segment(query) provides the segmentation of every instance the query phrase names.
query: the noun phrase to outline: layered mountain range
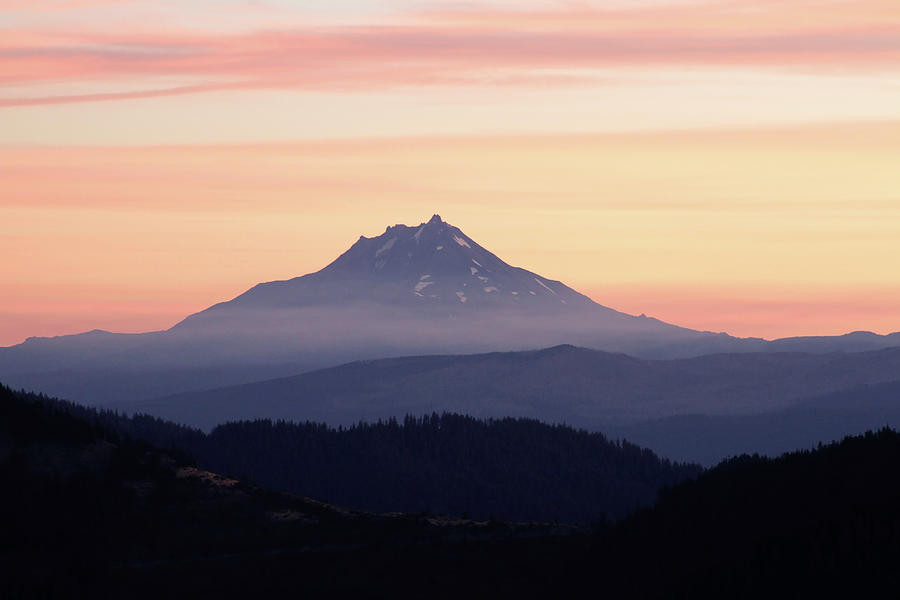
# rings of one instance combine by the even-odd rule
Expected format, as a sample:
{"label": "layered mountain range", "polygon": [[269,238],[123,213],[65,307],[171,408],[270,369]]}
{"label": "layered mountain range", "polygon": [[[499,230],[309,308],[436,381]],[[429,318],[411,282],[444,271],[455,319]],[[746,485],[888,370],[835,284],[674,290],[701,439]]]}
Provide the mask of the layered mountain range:
{"label": "layered mountain range", "polygon": [[138,400],[292,375],[357,360],[416,355],[529,350],[565,344],[652,359],[671,359],[725,352],[734,353],[784,351],[819,352],[855,352],[900,345],[900,334],[881,336],[863,332],[828,338],[795,338],[772,341],[690,330],[649,318],[625,314],[599,304],[561,283],[505,262],[437,215],[417,226],[393,225],[374,238],[360,237],[344,254],[318,272],[287,280],[262,283],[235,298],[188,317],[169,330],[139,334],[117,334],[100,331],[54,338],[31,338],[20,345],[0,349],[0,381],[91,404]]}
{"label": "layered mountain range", "polygon": [[361,361],[294,376],[112,406],[122,411],[144,413],[206,429],[231,421],[262,419],[321,422],[336,426],[449,411],[484,418],[527,417],[549,423],[563,423],[635,442],[674,459],[711,465],[727,457],[745,452],[777,454],[900,423],[900,347],[857,353],[755,353],[706,355],[687,359],[651,360],[568,346],[560,346],[537,351],[414,357]]}

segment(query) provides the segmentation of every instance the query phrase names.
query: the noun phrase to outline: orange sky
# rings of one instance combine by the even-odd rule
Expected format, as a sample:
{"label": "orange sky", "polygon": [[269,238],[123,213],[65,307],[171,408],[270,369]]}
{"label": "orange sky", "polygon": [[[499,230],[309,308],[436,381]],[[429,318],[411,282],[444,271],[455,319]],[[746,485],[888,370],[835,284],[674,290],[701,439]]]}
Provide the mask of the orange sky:
{"label": "orange sky", "polygon": [[0,321],[0,345],[17,343],[30,335],[53,335],[100,328],[122,331],[155,330],[262,281],[295,276],[321,268],[362,235],[379,235],[387,224],[423,222],[436,212],[511,263],[563,281],[608,306],[696,328],[767,337],[900,330],[900,166],[900,4],[878,0],[711,0],[688,2],[486,2],[481,5],[339,0],[330,3],[218,2],[213,18],[206,0],[173,3],[37,0],[0,3]]}

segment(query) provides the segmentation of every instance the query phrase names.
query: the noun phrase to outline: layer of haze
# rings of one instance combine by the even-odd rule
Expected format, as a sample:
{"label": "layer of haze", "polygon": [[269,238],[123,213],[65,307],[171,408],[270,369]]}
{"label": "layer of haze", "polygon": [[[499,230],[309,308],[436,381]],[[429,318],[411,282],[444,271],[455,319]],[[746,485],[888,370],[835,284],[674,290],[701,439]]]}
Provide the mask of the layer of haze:
{"label": "layer of haze", "polygon": [[434,3],[405,1],[259,2],[67,0],[0,1],[0,345],[16,343],[31,335],[54,335],[98,328],[132,332],[168,327],[186,315],[238,294],[259,281],[287,278],[320,269],[362,235],[378,235],[388,223],[420,223],[436,212],[509,262],[560,280],[610,307],[695,328],[766,337],[900,329],[900,168],[900,5],[892,0],[723,0],[559,3],[537,2]]}

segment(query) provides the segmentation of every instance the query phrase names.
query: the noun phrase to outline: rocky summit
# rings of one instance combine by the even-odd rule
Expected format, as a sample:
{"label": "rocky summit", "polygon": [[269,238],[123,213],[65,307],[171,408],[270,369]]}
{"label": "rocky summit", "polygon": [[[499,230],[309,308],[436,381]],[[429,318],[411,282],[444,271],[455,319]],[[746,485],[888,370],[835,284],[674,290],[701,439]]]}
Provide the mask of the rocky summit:
{"label": "rocky summit", "polygon": [[288,280],[260,284],[230,302],[217,305],[219,311],[231,308],[290,308],[308,306],[385,305],[415,308],[439,307],[455,311],[459,309],[495,308],[557,310],[598,307],[593,301],[561,283],[520,268],[511,266],[468,236],[460,229],[444,221],[436,213],[429,221],[413,226],[399,224],[387,227],[382,235],[370,238],[362,237],[333,262],[318,272]]}

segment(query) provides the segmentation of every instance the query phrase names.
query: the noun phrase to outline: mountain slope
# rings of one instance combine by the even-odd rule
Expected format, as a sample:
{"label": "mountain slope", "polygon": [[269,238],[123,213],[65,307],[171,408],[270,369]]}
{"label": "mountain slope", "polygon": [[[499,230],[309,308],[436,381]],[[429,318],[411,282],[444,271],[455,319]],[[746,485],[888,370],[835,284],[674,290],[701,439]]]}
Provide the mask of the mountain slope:
{"label": "mountain slope", "polygon": [[428,356],[364,361],[290,377],[116,406],[122,410],[139,411],[206,428],[229,420],[263,418],[323,421],[334,425],[447,411],[482,417],[526,417],[596,430],[666,416],[692,414],[725,415],[755,414],[784,409],[809,397],[862,384],[894,381],[900,371],[900,348],[864,353],[818,355],[794,353],[725,354],[664,361],[649,360],[568,346],[561,346],[538,351],[452,356]]}

